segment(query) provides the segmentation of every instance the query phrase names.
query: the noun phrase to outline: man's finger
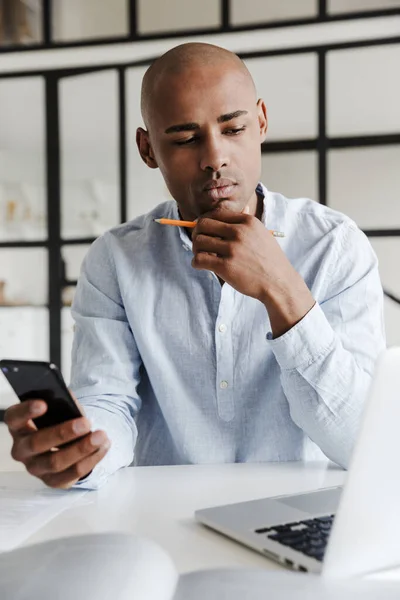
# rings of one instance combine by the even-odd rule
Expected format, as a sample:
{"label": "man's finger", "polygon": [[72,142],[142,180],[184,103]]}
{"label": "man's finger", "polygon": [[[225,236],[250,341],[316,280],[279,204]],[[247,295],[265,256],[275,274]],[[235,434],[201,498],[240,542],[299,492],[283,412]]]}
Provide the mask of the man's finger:
{"label": "man's finger", "polygon": [[70,442],[79,438],[90,432],[91,424],[87,418],[82,417],[77,419],[69,420],[57,425],[41,429],[31,434],[23,435],[15,441],[12,452],[14,459],[24,462],[33,456],[49,452],[52,448],[57,447]]}
{"label": "man's finger", "polygon": [[51,487],[56,488],[68,489],[80,479],[90,473],[94,468],[104,457],[108,450],[108,448],[101,447],[88,457],[86,457],[63,472],[44,475],[42,478],[45,484]]}
{"label": "man's finger", "polygon": [[201,217],[198,222],[192,233],[192,237],[193,243],[199,234],[204,234],[209,236],[216,237],[222,239],[232,239],[234,234],[233,234],[231,225],[208,217]]}
{"label": "man's finger", "polygon": [[90,456],[95,452],[102,448],[109,449],[110,443],[105,432],[99,430],[89,434],[84,437],[70,444],[55,451],[51,451],[41,455],[34,457],[26,463],[27,470],[33,475],[40,477],[47,474],[51,474],[60,473],[67,470],[75,464]]}
{"label": "man's finger", "polygon": [[214,272],[217,276],[221,276],[221,272],[223,268],[224,262],[225,259],[218,256],[217,255],[204,252],[200,252],[193,257],[192,262],[192,267],[201,270],[208,270]]}
{"label": "man's finger", "polygon": [[14,405],[8,408],[5,413],[4,420],[12,435],[19,432],[30,431],[33,429],[29,421],[42,415],[47,411],[47,404],[42,400],[31,400],[22,402],[20,404]]}
{"label": "man's finger", "polygon": [[196,256],[200,252],[205,252],[215,254],[221,256],[225,256],[229,255],[230,247],[231,242],[215,237],[210,236],[199,233],[198,235],[193,243],[193,252]]}
{"label": "man's finger", "polygon": [[204,214],[198,221],[196,226],[193,231],[192,236],[193,240],[201,233],[224,239],[233,239],[236,234],[235,228],[231,225],[242,225],[251,222],[252,217],[250,215],[243,213],[238,213],[224,209],[218,209],[211,212]]}

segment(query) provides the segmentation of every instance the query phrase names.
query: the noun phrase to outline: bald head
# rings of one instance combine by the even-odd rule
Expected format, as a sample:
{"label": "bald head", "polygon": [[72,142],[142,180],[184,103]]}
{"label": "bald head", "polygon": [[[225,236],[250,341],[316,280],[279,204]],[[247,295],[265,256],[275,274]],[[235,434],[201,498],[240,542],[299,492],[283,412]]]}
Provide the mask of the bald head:
{"label": "bald head", "polygon": [[161,92],[163,85],[168,84],[168,80],[178,75],[187,75],[193,84],[198,76],[199,85],[201,81],[200,73],[204,73],[207,68],[214,69],[221,68],[221,74],[230,71],[235,71],[243,76],[244,84],[249,86],[255,92],[254,82],[245,64],[237,55],[223,48],[208,43],[186,43],[173,48],[154,61],[144,75],[141,93],[141,109],[144,122],[149,128],[155,96]]}
{"label": "bald head", "polygon": [[238,56],[217,46],[201,43],[189,43],[174,48],[156,60],[146,72],[142,87],[142,115],[147,129],[138,126],[136,137],[139,152],[144,162],[151,168],[159,168],[172,197],[177,201],[182,218],[192,221],[216,206],[215,199],[207,187],[211,180],[225,180],[222,192],[227,195],[219,200],[217,205],[241,213],[247,206],[255,215],[258,204],[256,188],[261,172],[261,144],[265,138],[267,127],[266,105],[262,99],[257,100],[254,83],[246,66]]}

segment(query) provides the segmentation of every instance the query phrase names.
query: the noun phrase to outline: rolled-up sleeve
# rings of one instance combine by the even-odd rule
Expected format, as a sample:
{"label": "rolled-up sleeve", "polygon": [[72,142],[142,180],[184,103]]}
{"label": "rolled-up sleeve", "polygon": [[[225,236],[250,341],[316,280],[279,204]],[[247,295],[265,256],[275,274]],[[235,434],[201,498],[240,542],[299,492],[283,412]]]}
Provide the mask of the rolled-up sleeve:
{"label": "rolled-up sleeve", "polygon": [[132,462],[137,433],[135,419],[141,404],[137,391],[141,361],[134,337],[129,325],[121,298],[110,246],[109,234],[105,234],[92,245],[83,263],[71,314],[75,322],[75,331],[72,356],[71,388],[91,422],[93,430],[102,429],[106,432],[111,442],[111,446],[107,454],[87,478],[79,482],[77,486],[92,489],[100,487],[107,479],[110,474]]}
{"label": "rolled-up sleeve", "polygon": [[385,346],[383,311],[383,293],[379,276],[377,259],[367,238],[351,221],[346,221],[335,231],[334,248],[330,255],[325,298],[320,299],[303,319],[281,337],[267,340],[281,369],[281,382],[289,404],[292,419],[321,449],[331,460],[346,468],[348,465],[377,358]]}

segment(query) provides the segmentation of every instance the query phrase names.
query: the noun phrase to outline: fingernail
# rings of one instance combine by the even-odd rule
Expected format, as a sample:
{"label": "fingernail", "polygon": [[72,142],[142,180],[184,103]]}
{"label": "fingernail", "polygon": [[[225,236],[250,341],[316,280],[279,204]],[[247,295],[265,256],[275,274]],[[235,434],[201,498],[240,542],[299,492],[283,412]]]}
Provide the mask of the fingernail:
{"label": "fingernail", "polygon": [[32,413],[37,414],[38,414],[42,412],[44,407],[42,402],[36,402],[31,405],[31,409]]}
{"label": "fingernail", "polygon": [[73,425],[73,429],[76,434],[82,434],[87,432],[88,431],[88,427],[86,422],[81,420],[77,420],[79,421],[75,421]]}
{"label": "fingernail", "polygon": [[104,441],[104,435],[102,431],[97,431],[93,433],[91,437],[91,441],[93,445],[100,446]]}

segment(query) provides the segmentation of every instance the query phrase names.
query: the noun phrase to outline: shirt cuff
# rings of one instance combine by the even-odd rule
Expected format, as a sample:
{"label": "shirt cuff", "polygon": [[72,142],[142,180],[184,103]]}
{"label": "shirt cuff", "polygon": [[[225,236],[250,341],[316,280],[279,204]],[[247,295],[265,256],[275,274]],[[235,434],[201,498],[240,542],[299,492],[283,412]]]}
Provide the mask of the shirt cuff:
{"label": "shirt cuff", "polygon": [[87,476],[81,479],[72,486],[74,489],[91,490],[96,490],[101,488],[108,480],[109,476],[105,469],[101,467],[101,461]]}
{"label": "shirt cuff", "polygon": [[266,335],[267,342],[270,346],[281,369],[288,370],[297,369],[308,365],[312,363],[319,357],[327,353],[335,342],[335,334],[319,304],[316,302],[312,309],[295,325],[288,331],[281,336],[275,339],[271,339],[271,333]]}
{"label": "shirt cuff", "polygon": [[131,437],[130,431],[126,436],[126,431],[120,426],[119,417],[101,408],[86,405],[80,401],[86,417],[91,421],[92,431],[100,429],[106,431],[111,443],[111,447],[103,458],[86,477],[78,481],[73,487],[80,489],[95,490],[100,488],[107,482],[109,477],[120,468],[126,464],[123,458],[130,455],[131,447],[125,440]]}

